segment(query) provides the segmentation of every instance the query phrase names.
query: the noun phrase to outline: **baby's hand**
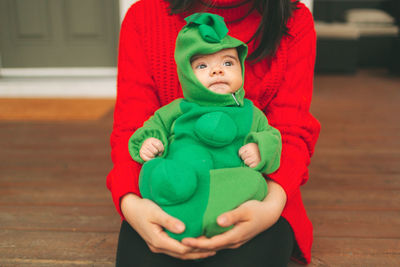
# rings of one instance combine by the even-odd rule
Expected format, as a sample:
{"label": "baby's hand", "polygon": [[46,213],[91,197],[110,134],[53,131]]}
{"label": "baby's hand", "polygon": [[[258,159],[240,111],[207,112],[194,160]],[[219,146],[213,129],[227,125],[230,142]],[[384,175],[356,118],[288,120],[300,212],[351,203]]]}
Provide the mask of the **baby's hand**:
{"label": "baby's hand", "polygon": [[139,152],[140,157],[146,162],[155,157],[162,154],[164,151],[164,147],[162,143],[159,139],[153,138],[152,137],[147,139],[143,142]]}
{"label": "baby's hand", "polygon": [[240,148],[239,151],[239,155],[246,165],[252,168],[256,167],[260,162],[261,160],[261,158],[258,146],[256,143],[248,143]]}

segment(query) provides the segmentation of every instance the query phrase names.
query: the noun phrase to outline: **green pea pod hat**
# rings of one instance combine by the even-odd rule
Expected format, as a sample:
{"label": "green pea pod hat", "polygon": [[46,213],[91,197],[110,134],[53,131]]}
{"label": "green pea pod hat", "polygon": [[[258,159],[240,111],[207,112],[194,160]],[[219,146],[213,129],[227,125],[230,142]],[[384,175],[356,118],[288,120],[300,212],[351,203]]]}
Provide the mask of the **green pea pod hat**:
{"label": "green pea pod hat", "polygon": [[181,84],[184,97],[189,101],[194,102],[202,106],[220,106],[243,105],[244,94],[243,83],[240,89],[233,94],[218,94],[211,91],[201,84],[193,72],[190,61],[193,56],[201,54],[212,54],[223,49],[232,48],[237,48],[239,58],[242,68],[242,77],[244,82],[244,63],[248,50],[247,45],[241,41],[228,35],[228,30],[225,24],[223,17],[209,13],[196,13],[184,19],[187,23],[178,35],[176,42],[175,55],[175,59],[177,66],[177,72]]}

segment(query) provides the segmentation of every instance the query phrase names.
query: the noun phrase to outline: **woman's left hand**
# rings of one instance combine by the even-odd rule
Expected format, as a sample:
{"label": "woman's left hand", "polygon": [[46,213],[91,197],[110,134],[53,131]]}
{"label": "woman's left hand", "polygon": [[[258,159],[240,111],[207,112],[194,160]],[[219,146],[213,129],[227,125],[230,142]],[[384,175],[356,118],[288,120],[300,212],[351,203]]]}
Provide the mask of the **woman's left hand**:
{"label": "woman's left hand", "polygon": [[203,250],[209,250],[216,251],[224,249],[231,249],[239,247],[257,235],[275,224],[280,217],[286,202],[286,193],[280,185],[272,181],[267,181],[269,190],[267,197],[262,201],[251,200],[244,203],[234,210],[221,214],[217,219],[217,223],[223,227],[234,225],[232,229],[224,233],[208,238],[204,237],[204,236],[196,238],[186,238],[182,240],[182,244]]}

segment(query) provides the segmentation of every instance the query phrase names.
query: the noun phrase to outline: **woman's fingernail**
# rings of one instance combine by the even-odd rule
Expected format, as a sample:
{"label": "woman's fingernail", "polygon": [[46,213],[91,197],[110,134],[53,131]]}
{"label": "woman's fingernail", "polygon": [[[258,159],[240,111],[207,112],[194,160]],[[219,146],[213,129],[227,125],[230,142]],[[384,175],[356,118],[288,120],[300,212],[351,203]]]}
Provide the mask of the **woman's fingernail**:
{"label": "woman's fingernail", "polygon": [[226,217],[221,217],[219,218],[218,219],[218,223],[223,225],[226,224],[227,221]]}
{"label": "woman's fingernail", "polygon": [[175,228],[178,232],[182,232],[184,230],[184,226],[181,224],[177,224],[176,223]]}

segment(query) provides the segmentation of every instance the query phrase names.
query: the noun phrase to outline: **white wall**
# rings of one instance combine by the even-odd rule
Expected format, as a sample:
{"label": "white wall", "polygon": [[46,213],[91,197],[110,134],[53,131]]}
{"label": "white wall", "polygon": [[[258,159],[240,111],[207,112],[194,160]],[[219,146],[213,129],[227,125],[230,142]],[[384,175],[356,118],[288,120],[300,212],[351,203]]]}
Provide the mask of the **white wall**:
{"label": "white wall", "polygon": [[312,13],[313,11],[313,0],[301,0],[301,2],[302,2],[309,8]]}
{"label": "white wall", "polygon": [[139,0],[119,0],[120,8],[120,21],[122,21],[125,15],[125,14],[129,8],[132,4],[138,1]]}

